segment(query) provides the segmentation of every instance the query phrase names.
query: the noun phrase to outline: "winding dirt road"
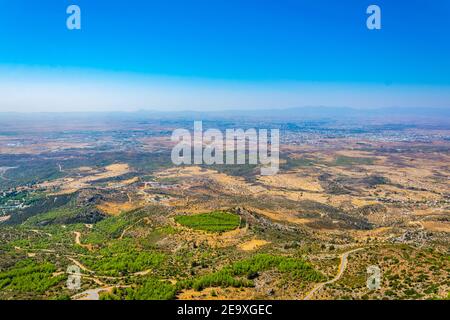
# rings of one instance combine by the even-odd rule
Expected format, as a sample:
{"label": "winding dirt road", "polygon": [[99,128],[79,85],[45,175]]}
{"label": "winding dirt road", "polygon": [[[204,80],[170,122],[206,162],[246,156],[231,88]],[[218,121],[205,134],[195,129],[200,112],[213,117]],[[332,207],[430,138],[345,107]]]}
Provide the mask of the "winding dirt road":
{"label": "winding dirt road", "polygon": [[81,239],[81,233],[76,231],[74,231],[75,237],[75,242],[77,245],[81,245],[80,237]]}
{"label": "winding dirt road", "polygon": [[72,232],[75,234],[75,243],[80,246],[89,250],[90,251],[94,250],[91,244],[82,244],[81,241],[81,233],[76,231]]}
{"label": "winding dirt road", "polygon": [[333,283],[339,280],[342,276],[346,269],[349,254],[353,253],[357,251],[363,250],[365,248],[358,248],[345,252],[340,255],[340,264],[338,270],[338,272],[334,278],[326,282],[323,282],[318,284],[305,296],[303,300],[310,300],[315,293],[322,289],[325,285]]}

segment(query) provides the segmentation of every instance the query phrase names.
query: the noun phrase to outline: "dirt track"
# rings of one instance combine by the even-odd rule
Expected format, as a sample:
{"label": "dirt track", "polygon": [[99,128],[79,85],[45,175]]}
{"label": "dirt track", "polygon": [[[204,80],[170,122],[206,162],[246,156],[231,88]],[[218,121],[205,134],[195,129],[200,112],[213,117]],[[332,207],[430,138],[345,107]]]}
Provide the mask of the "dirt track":
{"label": "dirt track", "polygon": [[340,257],[341,261],[338,270],[338,272],[334,278],[326,282],[323,282],[316,285],[304,298],[304,300],[310,300],[315,293],[322,289],[325,285],[333,283],[339,280],[342,276],[347,266],[348,255],[357,251],[363,250],[365,248],[358,248],[343,253]]}

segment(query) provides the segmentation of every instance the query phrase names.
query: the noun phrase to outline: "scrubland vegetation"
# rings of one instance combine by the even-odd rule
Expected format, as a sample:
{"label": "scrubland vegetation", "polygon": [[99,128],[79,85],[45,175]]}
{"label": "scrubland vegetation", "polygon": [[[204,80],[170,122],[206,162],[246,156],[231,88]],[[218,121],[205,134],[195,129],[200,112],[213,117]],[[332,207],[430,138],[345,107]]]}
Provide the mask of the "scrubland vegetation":
{"label": "scrubland vegetation", "polygon": [[[417,131],[418,141],[396,140],[398,131],[380,143],[380,126],[374,130],[355,128],[356,136],[347,138],[352,130],[344,126],[334,137],[338,124],[332,122],[332,129],[322,129],[323,124],[306,123],[292,126],[281,149],[280,174],[276,177],[262,179],[258,165],[171,166],[169,129],[179,122],[162,121],[133,123],[133,129],[72,131],[39,136],[31,145],[20,146],[20,153],[15,153],[15,146],[8,147],[11,153],[0,154],[0,299],[73,299],[90,290],[99,290],[101,299],[251,298],[260,299],[302,299],[314,288],[336,277],[344,253],[361,248],[348,256],[348,262],[339,279],[324,286],[313,295],[311,299],[449,299],[450,258],[448,252],[450,230],[448,168],[450,153],[449,140],[441,140],[444,131],[439,131],[435,142],[426,143],[433,133]],[[367,266],[379,266],[382,276],[381,287],[375,291],[367,288]],[[67,288],[67,267],[76,265],[81,269],[81,288],[72,291]],[[66,147],[55,148],[62,138],[70,138]],[[16,142],[16,135],[1,135],[2,140]],[[108,212],[107,207],[121,208],[116,212]],[[402,138],[415,136],[408,131]]]}

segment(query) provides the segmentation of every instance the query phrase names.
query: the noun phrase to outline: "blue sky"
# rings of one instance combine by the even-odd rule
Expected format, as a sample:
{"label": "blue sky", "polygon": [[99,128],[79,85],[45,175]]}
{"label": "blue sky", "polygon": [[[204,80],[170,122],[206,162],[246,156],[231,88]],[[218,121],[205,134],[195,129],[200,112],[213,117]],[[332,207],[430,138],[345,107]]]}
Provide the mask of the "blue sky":
{"label": "blue sky", "polygon": [[[450,2],[446,0],[398,0],[394,1],[376,0],[291,0],[148,0],[109,1],[103,0],[42,0],[36,1],[0,0],[0,111],[20,110],[25,111],[85,110],[182,109],[266,108],[318,105],[350,106],[355,107],[417,106],[450,107]],[[82,31],[69,31],[66,27],[66,7],[71,4],[78,4],[82,11]],[[366,28],[366,7],[371,4],[380,5],[382,12],[382,30],[371,31]],[[20,92],[29,92],[29,102]]]}

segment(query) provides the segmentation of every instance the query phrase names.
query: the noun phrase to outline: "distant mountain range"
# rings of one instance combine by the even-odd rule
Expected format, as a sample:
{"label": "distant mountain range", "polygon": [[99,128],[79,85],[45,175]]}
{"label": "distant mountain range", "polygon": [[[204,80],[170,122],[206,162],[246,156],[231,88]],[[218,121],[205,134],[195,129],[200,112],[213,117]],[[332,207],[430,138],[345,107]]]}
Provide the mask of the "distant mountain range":
{"label": "distant mountain range", "polygon": [[0,113],[0,123],[12,121],[34,121],[45,120],[62,121],[66,120],[75,121],[96,121],[100,120],[115,121],[132,121],[158,119],[191,120],[212,120],[227,119],[289,121],[316,120],[333,120],[337,121],[358,120],[370,120],[386,122],[424,122],[450,123],[450,109],[434,108],[429,107],[413,108],[403,108],[357,109],[342,107],[301,107],[285,109],[237,110],[209,111],[170,111],[142,110],[134,112],[93,112],[89,113],[67,112],[33,113]]}
{"label": "distant mountain range", "polygon": [[412,117],[431,118],[450,117],[450,109],[434,108],[391,108],[369,109],[356,109],[345,107],[298,107],[300,108],[277,109],[235,110],[213,111],[204,112],[198,111],[163,112],[155,111],[139,111],[135,114],[158,117],[163,117],[198,118],[206,117],[207,118],[233,118],[238,117],[253,118],[267,118],[283,120],[321,119],[343,119],[381,117]]}

